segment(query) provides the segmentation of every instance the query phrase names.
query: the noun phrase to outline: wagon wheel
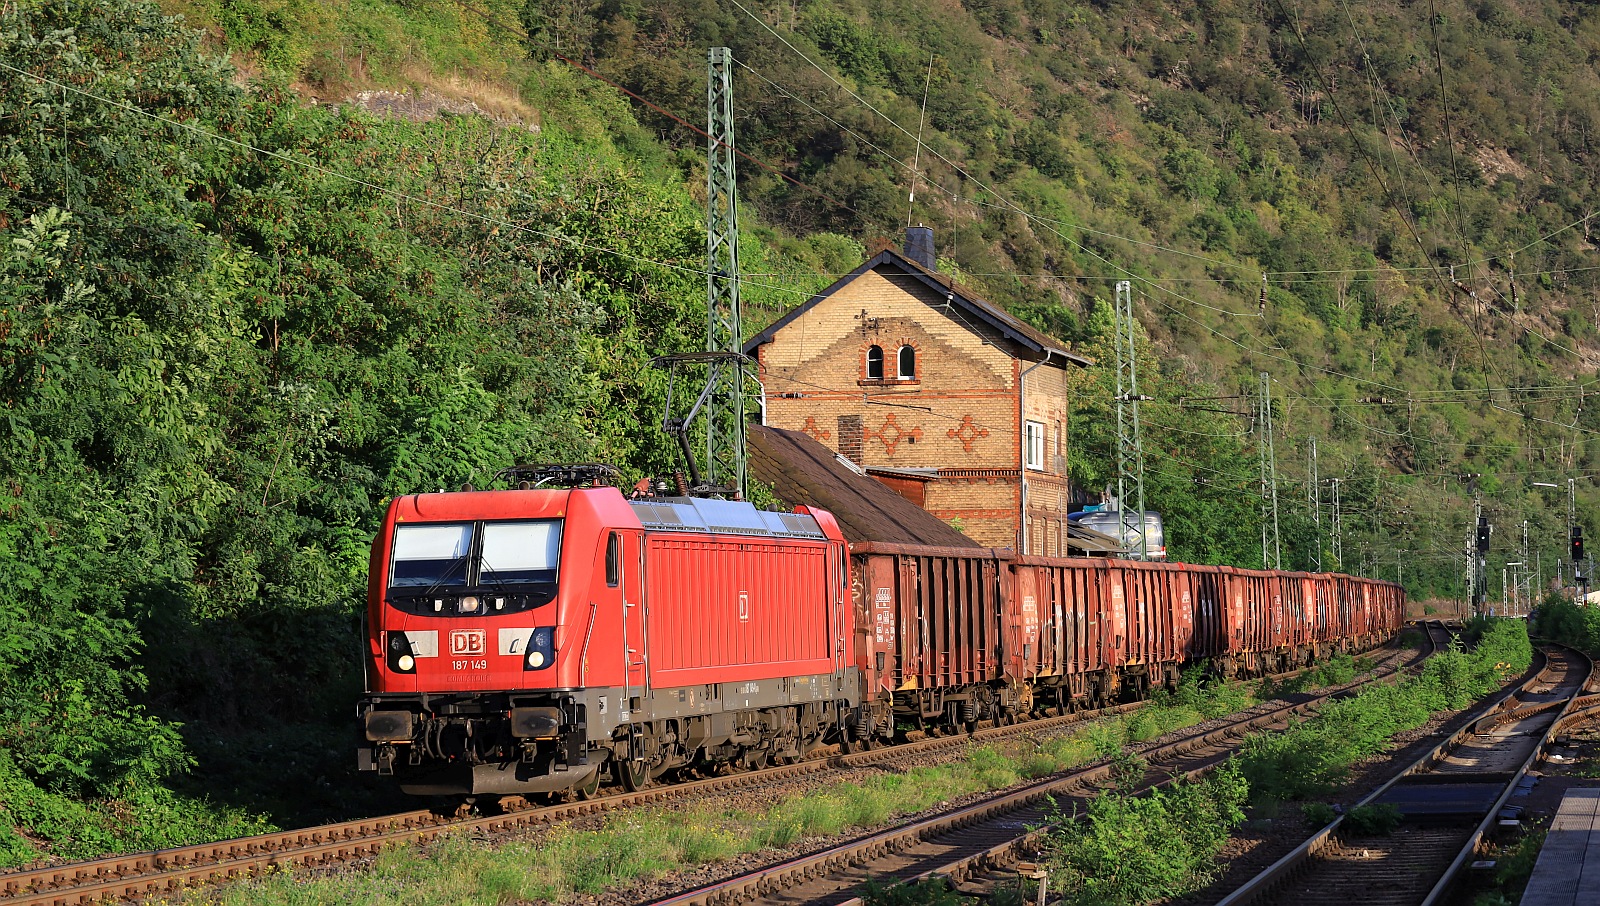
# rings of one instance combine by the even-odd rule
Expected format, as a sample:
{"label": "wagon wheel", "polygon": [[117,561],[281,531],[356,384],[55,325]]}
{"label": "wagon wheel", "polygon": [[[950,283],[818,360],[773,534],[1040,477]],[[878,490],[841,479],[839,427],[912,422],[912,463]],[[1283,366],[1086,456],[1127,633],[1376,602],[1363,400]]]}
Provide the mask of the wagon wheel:
{"label": "wagon wheel", "polygon": [[600,781],[600,771],[597,767],[587,779],[574,788],[573,793],[578,800],[585,801],[593,798],[597,795]]}
{"label": "wagon wheel", "polygon": [[964,722],[963,727],[964,732],[968,735],[976,734],[978,727],[978,720],[974,719]]}
{"label": "wagon wheel", "polygon": [[614,772],[626,791],[631,792],[636,792],[642,789],[647,785],[649,780],[646,765],[641,761],[630,759],[621,759],[613,761]]}

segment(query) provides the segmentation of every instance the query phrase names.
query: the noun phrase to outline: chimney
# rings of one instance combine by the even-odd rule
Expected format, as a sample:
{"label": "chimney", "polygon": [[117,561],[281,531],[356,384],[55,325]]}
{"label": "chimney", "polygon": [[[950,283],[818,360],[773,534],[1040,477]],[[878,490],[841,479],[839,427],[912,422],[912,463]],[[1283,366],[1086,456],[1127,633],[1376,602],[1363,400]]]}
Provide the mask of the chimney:
{"label": "chimney", "polygon": [[931,271],[936,271],[936,261],[933,230],[925,224],[907,228],[904,256]]}
{"label": "chimney", "polygon": [[847,459],[859,466],[864,466],[864,441],[862,415],[840,415],[837,422],[839,443],[839,453]]}

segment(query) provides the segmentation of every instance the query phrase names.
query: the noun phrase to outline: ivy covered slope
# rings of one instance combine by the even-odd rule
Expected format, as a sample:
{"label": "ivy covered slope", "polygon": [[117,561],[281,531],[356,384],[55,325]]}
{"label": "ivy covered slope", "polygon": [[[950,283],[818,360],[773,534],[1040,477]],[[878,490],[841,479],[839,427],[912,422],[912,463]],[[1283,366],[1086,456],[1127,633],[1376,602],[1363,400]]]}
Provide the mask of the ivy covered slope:
{"label": "ivy covered slope", "polygon": [[[612,460],[636,475],[670,469],[670,446],[657,430],[665,388],[647,358],[698,344],[704,313],[702,214],[681,186],[599,135],[498,128],[476,116],[415,125],[305,105],[271,82],[246,90],[231,67],[200,51],[201,36],[142,2],[6,4],[0,16],[0,471],[0,863],[166,844],[256,825],[250,813],[294,823],[352,809],[348,711],[360,688],[358,617],[370,539],[388,497],[491,478],[513,462]],[[630,118],[614,97],[585,100],[596,118]],[[215,803],[199,816],[168,790],[199,790]]]}

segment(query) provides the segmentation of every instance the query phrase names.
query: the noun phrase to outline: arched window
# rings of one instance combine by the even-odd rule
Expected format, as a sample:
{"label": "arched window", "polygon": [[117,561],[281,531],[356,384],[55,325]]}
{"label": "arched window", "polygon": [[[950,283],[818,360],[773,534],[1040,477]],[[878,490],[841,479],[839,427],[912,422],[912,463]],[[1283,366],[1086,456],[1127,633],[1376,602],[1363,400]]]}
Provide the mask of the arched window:
{"label": "arched window", "polygon": [[884,352],[880,346],[874,345],[867,350],[866,365],[866,376],[868,380],[882,380],[884,376]]}
{"label": "arched window", "polygon": [[915,349],[909,345],[901,346],[898,352],[898,378],[902,380],[914,380],[916,375],[915,366]]}

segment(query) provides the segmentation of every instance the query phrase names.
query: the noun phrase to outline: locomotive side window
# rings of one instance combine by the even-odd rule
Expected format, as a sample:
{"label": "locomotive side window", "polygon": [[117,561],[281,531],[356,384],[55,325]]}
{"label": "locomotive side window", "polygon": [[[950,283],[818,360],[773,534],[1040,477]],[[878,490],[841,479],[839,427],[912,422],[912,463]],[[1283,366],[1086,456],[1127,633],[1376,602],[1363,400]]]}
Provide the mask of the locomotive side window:
{"label": "locomotive side window", "polygon": [[606,579],[607,587],[617,587],[620,582],[621,556],[621,536],[615,532],[611,532],[608,537],[605,563]]}
{"label": "locomotive side window", "polygon": [[389,583],[391,587],[427,587],[450,582],[465,583],[468,556],[472,542],[474,526],[469,524],[404,525],[395,529],[394,562]]}
{"label": "locomotive side window", "polygon": [[545,520],[485,524],[483,530],[483,547],[481,557],[481,583],[488,584],[529,583],[554,583],[556,579],[561,537],[561,522]]}

